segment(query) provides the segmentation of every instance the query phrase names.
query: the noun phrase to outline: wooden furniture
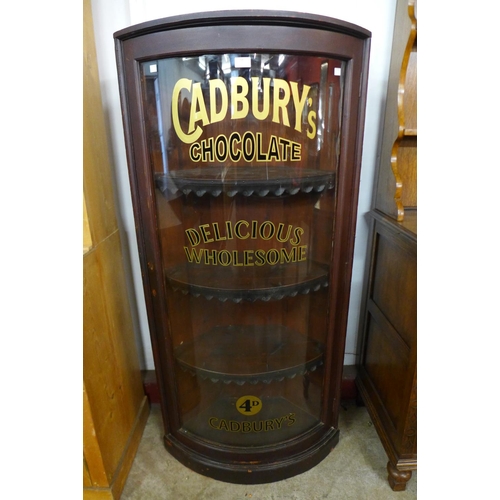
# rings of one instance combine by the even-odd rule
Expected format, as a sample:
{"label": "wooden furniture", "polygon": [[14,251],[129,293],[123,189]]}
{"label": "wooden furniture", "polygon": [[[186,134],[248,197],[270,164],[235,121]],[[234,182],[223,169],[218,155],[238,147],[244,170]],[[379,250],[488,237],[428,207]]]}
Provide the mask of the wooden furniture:
{"label": "wooden furniture", "polygon": [[115,499],[119,498],[136,452],[149,412],[147,399],[144,394],[125,282],[119,231],[115,214],[109,157],[96,61],[90,0],[85,0],[84,5],[84,212],[83,303],[84,315],[83,348],[83,498],[88,499]]}
{"label": "wooden furniture", "polygon": [[394,37],[381,156],[373,209],[371,213],[371,246],[365,284],[361,322],[358,373],[356,382],[361,396],[367,407],[389,458],[387,467],[389,482],[393,490],[404,490],[416,466],[417,452],[417,203],[416,175],[417,163],[416,79],[417,75],[417,32],[414,0],[399,0],[397,4]]}
{"label": "wooden furniture", "polygon": [[165,426],[164,442],[168,450],[187,466],[203,474],[231,483],[261,483],[279,480],[307,470],[324,458],[339,440],[338,418],[357,203],[370,33],[351,24],[318,16],[267,11],[229,11],[169,18],[128,28],[115,34],[120,86],[133,202],[156,371]]}

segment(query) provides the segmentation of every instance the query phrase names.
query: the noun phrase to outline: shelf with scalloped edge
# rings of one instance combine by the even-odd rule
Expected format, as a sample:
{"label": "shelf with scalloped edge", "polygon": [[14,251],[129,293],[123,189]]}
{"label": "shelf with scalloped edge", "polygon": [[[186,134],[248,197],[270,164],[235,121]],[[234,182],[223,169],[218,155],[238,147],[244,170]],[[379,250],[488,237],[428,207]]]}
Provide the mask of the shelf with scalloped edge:
{"label": "shelf with scalloped edge", "polygon": [[155,179],[156,185],[165,197],[181,192],[186,195],[193,193],[200,197],[207,193],[216,197],[224,193],[231,197],[240,194],[247,196],[257,195],[262,197],[267,196],[276,196],[293,195],[299,192],[312,193],[320,193],[327,189],[333,189],[335,182],[334,172],[289,166],[268,167],[262,166],[238,167],[222,167],[212,166],[200,168],[181,170],[172,170],[166,174],[156,174]]}
{"label": "shelf with scalloped edge", "polygon": [[167,281],[174,290],[197,297],[202,296],[209,300],[215,298],[223,302],[229,300],[237,303],[243,301],[253,302],[259,300],[265,301],[276,300],[317,291],[328,286],[328,266],[314,262],[302,262],[291,266],[283,265],[255,267],[229,267],[183,264],[167,269],[165,273]]}
{"label": "shelf with scalloped edge", "polygon": [[211,382],[235,383],[239,385],[263,383],[269,384],[273,381],[280,381],[316,370],[323,362],[324,345],[304,336],[289,327],[278,325],[229,325],[215,327],[198,337],[192,342],[181,344],[174,351],[175,358],[182,369]]}

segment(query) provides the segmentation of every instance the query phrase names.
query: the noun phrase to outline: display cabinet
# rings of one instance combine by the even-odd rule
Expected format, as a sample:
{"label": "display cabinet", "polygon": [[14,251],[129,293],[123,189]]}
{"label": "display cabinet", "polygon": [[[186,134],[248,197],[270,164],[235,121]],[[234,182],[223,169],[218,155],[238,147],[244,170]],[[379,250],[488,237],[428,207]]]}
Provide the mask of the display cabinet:
{"label": "display cabinet", "polygon": [[188,467],[211,477],[236,483],[262,483],[282,479],[309,469],[325,457],[339,440],[338,415],[350,284],[362,142],[370,32],[348,23],[314,15],[264,11],[224,11],[163,19],[128,28],[115,34],[119,77],[133,202],[148,314],[168,450]]}

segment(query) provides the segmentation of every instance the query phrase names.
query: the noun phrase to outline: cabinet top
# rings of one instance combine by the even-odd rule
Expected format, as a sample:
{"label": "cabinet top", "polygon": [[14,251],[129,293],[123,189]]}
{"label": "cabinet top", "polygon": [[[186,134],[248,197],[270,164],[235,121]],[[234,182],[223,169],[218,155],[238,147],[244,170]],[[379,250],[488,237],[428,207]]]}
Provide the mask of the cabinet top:
{"label": "cabinet top", "polygon": [[225,25],[252,25],[283,26],[309,28],[339,32],[363,39],[371,38],[371,32],[355,24],[321,15],[290,11],[262,10],[223,10],[181,15],[163,18],[134,25],[118,31],[114,35],[115,39],[124,40],[155,32],[184,28],[216,26]]}

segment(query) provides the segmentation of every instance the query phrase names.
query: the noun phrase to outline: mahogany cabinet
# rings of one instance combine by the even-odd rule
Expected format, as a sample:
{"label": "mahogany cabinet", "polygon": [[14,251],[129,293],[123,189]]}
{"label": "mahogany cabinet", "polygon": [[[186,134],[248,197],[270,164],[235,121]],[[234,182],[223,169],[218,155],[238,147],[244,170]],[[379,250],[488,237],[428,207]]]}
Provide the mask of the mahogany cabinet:
{"label": "mahogany cabinet", "polygon": [[398,0],[396,12],[394,36],[384,129],[373,208],[370,214],[371,232],[371,243],[365,283],[360,329],[359,361],[356,382],[362,399],[366,405],[389,458],[387,466],[389,482],[393,490],[404,490],[417,464],[417,182],[417,119],[416,114],[417,92],[417,24],[414,0]]}
{"label": "mahogany cabinet", "polygon": [[362,144],[370,33],[352,24],[319,16],[269,11],[225,11],[162,19],[127,28],[115,34],[118,68],[131,186],[147,307],[165,431],[164,440],[167,449],[184,464],[198,472],[227,482],[262,483],[283,479],[311,468],[326,456],[339,440],[338,418]]}

